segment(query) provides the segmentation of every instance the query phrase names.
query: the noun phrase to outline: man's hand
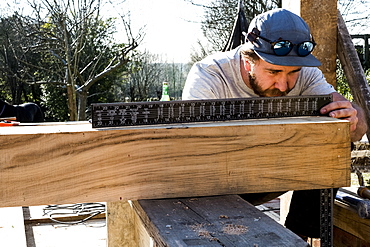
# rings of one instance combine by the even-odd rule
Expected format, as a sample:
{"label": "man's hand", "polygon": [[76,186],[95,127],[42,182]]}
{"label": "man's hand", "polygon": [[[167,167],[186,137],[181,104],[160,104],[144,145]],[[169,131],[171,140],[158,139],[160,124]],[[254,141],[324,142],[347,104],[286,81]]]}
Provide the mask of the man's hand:
{"label": "man's hand", "polygon": [[346,120],[350,122],[351,141],[356,141],[360,140],[367,130],[367,126],[365,116],[363,110],[358,106],[350,102],[341,95],[338,92],[332,93],[333,97],[333,102],[325,106],[320,110],[321,114],[327,114],[331,117]]}
{"label": "man's hand", "polygon": [[333,95],[333,102],[325,106],[320,110],[321,114],[326,114],[330,116],[331,117],[340,119],[347,120],[350,122],[350,129],[351,131],[355,131],[358,123],[357,111],[350,102],[343,97],[343,99],[340,98],[336,99],[336,96]]}

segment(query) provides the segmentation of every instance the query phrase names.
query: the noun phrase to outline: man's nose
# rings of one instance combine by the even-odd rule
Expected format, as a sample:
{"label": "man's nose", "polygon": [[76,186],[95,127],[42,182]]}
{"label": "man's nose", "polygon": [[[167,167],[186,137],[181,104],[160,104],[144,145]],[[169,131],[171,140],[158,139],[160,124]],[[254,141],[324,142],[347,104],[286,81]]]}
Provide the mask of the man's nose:
{"label": "man's nose", "polygon": [[287,91],[288,87],[288,80],[287,76],[283,75],[280,75],[277,79],[276,77],[275,88],[276,88],[280,90],[282,92],[283,92]]}

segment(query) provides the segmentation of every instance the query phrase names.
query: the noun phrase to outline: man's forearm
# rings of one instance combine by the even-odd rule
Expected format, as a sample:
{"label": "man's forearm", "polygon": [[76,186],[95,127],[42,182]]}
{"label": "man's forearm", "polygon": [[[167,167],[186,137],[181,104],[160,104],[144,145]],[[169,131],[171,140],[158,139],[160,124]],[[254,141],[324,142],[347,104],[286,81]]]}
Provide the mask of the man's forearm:
{"label": "man's forearm", "polygon": [[357,114],[358,122],[356,126],[356,130],[351,132],[351,141],[357,141],[361,139],[366,132],[368,127],[364,110],[359,106],[353,103],[352,102],[353,107],[357,110]]}

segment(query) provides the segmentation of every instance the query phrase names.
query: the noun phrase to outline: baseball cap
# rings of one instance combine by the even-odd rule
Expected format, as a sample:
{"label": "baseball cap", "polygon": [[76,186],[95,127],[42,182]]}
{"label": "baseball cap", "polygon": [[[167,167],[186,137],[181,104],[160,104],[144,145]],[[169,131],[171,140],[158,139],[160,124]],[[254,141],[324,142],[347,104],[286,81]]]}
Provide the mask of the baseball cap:
{"label": "baseball cap", "polygon": [[[249,26],[245,47],[254,50],[257,55],[266,62],[277,65],[286,66],[316,67],[321,65],[320,61],[311,54],[304,56],[298,55],[298,44],[307,41],[314,43],[310,30],[306,22],[299,16],[285,9],[277,8],[258,15],[252,20]],[[271,42],[275,42],[276,41],[289,41],[294,44],[293,48],[287,55],[275,55]]]}

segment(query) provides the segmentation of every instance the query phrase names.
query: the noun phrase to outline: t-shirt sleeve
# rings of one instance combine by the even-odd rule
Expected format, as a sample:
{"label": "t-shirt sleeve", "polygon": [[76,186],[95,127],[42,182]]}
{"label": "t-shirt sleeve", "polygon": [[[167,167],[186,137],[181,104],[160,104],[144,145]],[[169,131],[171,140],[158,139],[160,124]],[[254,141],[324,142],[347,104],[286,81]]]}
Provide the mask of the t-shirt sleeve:
{"label": "t-shirt sleeve", "polygon": [[221,76],[208,67],[203,64],[199,63],[195,63],[189,72],[183,89],[182,98],[183,100],[202,99],[210,99],[225,98],[225,95],[222,95],[224,91],[222,89],[225,85]]}
{"label": "t-shirt sleeve", "polygon": [[303,73],[300,75],[298,84],[301,85],[300,91],[301,91],[300,95],[319,95],[328,94],[332,93],[336,91],[332,85],[327,82],[322,72],[318,68],[314,67],[310,68],[304,68]]}

